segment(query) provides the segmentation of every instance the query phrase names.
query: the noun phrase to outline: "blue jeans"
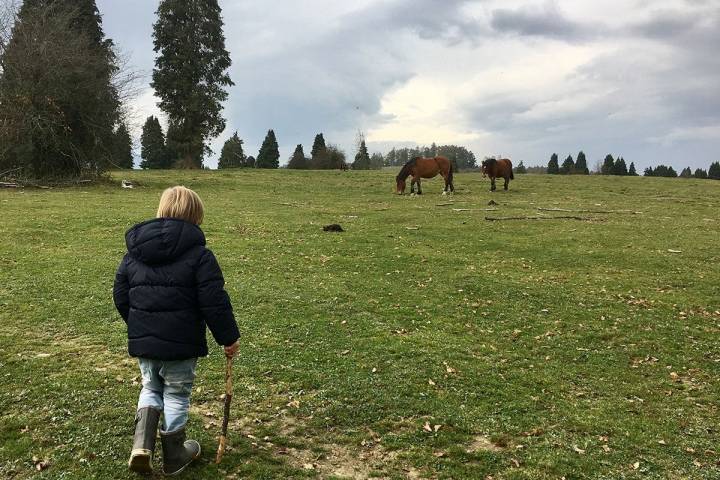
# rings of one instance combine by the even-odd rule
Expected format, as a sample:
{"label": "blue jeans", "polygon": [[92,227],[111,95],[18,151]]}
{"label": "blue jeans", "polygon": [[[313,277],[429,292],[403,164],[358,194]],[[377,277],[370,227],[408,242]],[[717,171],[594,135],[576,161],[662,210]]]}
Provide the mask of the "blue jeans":
{"label": "blue jeans", "polygon": [[143,358],[139,358],[139,365],[142,376],[142,389],[140,393],[137,408],[150,407],[163,411],[162,433],[173,432],[185,426],[187,422],[192,386],[194,381],[197,358],[193,358],[185,360],[167,361]]}

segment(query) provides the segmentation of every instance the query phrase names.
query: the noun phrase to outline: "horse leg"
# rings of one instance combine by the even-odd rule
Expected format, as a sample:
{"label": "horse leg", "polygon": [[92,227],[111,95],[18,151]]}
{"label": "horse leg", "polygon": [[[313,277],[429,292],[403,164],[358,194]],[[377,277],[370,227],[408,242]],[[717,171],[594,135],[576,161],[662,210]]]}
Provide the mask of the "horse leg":
{"label": "horse leg", "polygon": [[509,177],[505,177],[504,180],[504,190],[508,190],[509,181]]}
{"label": "horse leg", "polygon": [[420,177],[419,179],[418,177],[417,183],[418,187],[418,191],[417,194],[420,195],[422,194],[421,185]]}
{"label": "horse leg", "polygon": [[496,190],[496,186],[495,177],[491,177],[491,191],[495,191]]}
{"label": "horse leg", "polygon": [[411,181],[411,188],[410,193],[413,194],[414,194],[414,185],[415,181],[413,178]]}

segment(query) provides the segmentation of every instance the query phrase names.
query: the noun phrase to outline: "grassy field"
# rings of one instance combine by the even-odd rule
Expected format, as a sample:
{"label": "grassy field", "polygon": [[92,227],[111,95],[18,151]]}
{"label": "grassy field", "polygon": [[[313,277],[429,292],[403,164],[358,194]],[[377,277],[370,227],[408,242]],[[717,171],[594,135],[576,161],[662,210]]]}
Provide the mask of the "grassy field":
{"label": "grassy field", "polygon": [[[139,377],[136,361],[127,357],[124,325],[112,306],[111,289],[115,269],[124,252],[124,230],[154,214],[162,188],[181,183],[200,192],[207,209],[204,231],[221,264],[244,338],[235,369],[236,384],[229,449],[221,466],[212,463],[221,416],[224,359],[218,347],[200,362],[189,429],[206,454],[184,477],[196,479],[368,478],[507,479],[720,479],[720,381],[720,182],[653,178],[518,176],[508,192],[491,192],[479,174],[457,174],[455,197],[440,197],[440,180],[424,182],[424,196],[392,196],[393,172],[135,172],[114,176],[115,184],[67,189],[0,191],[0,478],[136,478],[126,470]],[[576,219],[486,221],[485,217],[539,216],[580,216]],[[321,226],[340,222],[346,233],[324,233]],[[140,183],[133,191],[119,188],[120,177]]]}

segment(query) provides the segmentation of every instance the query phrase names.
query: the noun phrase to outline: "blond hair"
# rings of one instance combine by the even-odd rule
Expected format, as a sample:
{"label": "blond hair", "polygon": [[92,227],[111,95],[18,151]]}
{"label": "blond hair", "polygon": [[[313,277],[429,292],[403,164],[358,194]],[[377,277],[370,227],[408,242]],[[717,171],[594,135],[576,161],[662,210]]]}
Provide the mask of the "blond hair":
{"label": "blond hair", "polygon": [[166,189],[162,194],[157,212],[156,217],[161,218],[175,218],[184,220],[199,225],[202,223],[204,215],[204,207],[202,201],[196,192],[183,186],[177,186]]}

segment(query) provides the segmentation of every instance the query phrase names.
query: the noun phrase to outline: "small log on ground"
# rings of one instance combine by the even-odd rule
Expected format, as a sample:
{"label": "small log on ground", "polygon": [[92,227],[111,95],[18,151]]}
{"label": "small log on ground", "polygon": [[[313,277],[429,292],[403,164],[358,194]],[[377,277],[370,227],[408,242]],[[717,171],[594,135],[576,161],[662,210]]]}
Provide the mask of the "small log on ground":
{"label": "small log on ground", "polygon": [[605,214],[639,214],[643,213],[629,210],[614,210],[610,211],[596,210],[575,210],[555,208],[545,208],[539,207],[536,209],[540,211],[559,212],[584,213]]}
{"label": "small log on ground", "polygon": [[484,220],[491,221],[498,221],[521,220],[552,220],[569,219],[583,221],[596,220],[590,217],[568,216],[548,216],[544,217],[536,216],[533,217],[529,216],[505,217],[490,217],[486,216]]}

